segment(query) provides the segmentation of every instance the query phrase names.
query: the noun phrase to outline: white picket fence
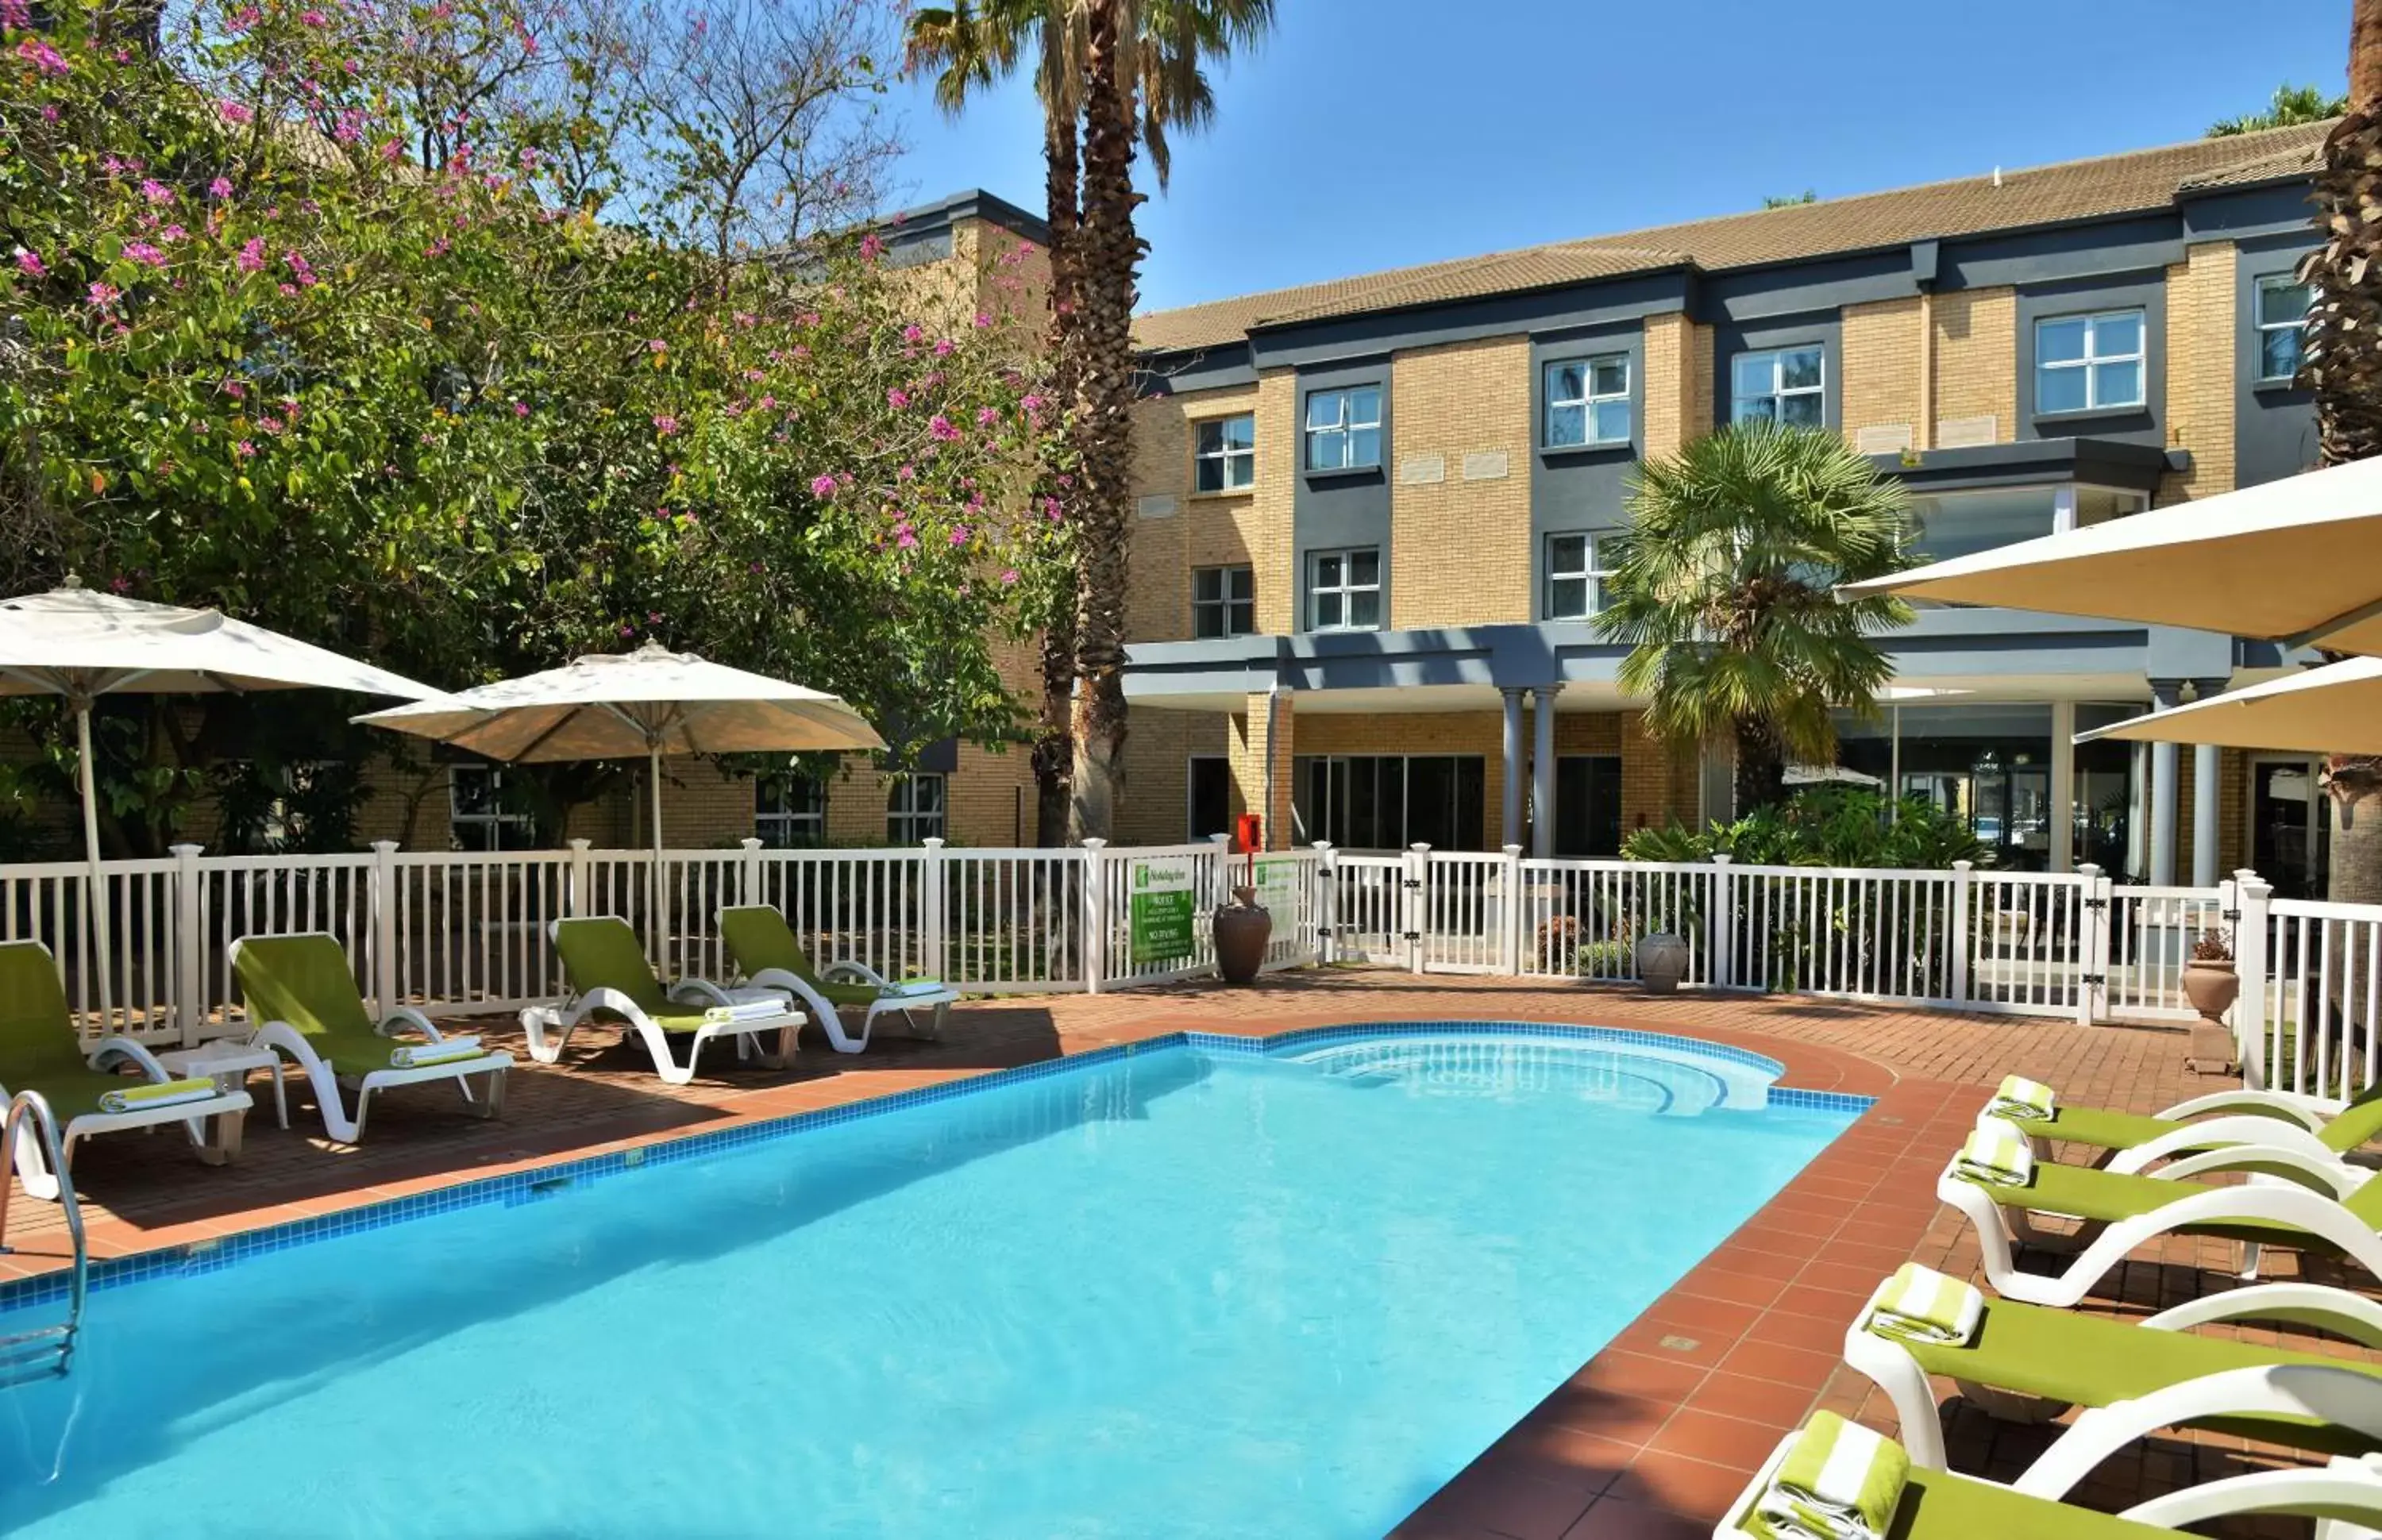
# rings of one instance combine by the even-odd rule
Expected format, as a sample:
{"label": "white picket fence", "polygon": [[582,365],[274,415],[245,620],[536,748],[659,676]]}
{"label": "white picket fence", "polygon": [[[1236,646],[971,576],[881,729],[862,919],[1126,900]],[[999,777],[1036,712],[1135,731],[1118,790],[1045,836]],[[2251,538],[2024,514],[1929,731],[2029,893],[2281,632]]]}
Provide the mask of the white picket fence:
{"label": "white picket fence", "polygon": [[[2089,866],[2069,874],[1856,869],[1526,859],[1521,851],[1352,853],[1323,847],[1260,855],[1253,869],[1219,844],[1075,849],[767,850],[749,839],[737,849],[663,852],[571,849],[502,853],[405,852],[387,843],[362,854],[213,858],[188,845],[165,860],[105,862],[112,944],[105,962],[114,1028],[153,1041],[191,1041],[239,1028],[238,992],[224,958],[228,942],[247,935],[322,929],[340,938],[374,999],[448,1012],[501,1011],[556,998],[563,984],[547,927],[561,916],[612,912],[631,921],[666,972],[719,978],[730,971],[713,916],[727,904],[774,904],[820,960],[854,959],[889,976],[936,976],[975,994],[1125,988],[1213,972],[1211,908],[1253,874],[1276,923],[1266,967],[1357,961],[1414,971],[1619,983],[1638,978],[1637,943],[1658,931],[1685,941],[1688,987],[1775,992],[2075,1020],[2191,1021],[2180,977],[2195,939],[2213,930],[2230,940],[2244,987],[2231,1018],[2250,1075],[2275,1086],[2344,1096],[2369,1083],[2382,1057],[2382,908],[2278,899],[2248,871],[2214,888],[2119,886]],[[50,944],[88,1031],[100,1031],[82,864],[0,865],[0,939],[32,937]]]}

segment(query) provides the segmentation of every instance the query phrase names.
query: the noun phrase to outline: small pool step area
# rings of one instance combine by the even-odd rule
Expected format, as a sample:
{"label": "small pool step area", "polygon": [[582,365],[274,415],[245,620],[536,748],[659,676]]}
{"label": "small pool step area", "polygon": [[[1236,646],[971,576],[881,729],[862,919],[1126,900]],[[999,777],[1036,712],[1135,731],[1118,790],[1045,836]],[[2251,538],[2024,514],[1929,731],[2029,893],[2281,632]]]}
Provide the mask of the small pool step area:
{"label": "small pool step area", "polygon": [[1742,1063],[1713,1056],[1703,1045],[1647,1043],[1620,1046],[1588,1041],[1516,1038],[1474,1033],[1393,1037],[1289,1051],[1271,1057],[1354,1087],[1396,1089],[1417,1095],[1513,1096],[1555,1094],[1630,1107],[1663,1116],[1692,1117],[1716,1110],[1762,1111],[1782,1067]]}

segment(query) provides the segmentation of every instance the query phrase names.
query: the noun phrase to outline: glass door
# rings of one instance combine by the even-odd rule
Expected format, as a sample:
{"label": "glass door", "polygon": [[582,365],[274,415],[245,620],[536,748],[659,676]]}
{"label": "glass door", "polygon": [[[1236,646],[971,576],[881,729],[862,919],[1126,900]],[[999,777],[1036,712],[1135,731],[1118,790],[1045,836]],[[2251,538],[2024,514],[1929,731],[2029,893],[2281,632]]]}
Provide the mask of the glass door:
{"label": "glass door", "polygon": [[2278,898],[2323,898],[2327,879],[2328,825],[2319,787],[2319,761],[2260,757],[2251,764],[2252,869],[2271,885]]}

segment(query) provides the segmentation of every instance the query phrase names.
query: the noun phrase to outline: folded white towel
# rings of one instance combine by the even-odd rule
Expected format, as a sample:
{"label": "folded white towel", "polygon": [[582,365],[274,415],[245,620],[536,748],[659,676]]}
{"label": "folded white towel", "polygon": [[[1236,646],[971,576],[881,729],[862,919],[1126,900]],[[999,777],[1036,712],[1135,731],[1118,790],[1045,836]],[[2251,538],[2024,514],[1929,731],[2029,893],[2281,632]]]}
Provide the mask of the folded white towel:
{"label": "folded white towel", "polygon": [[705,1021],[709,1024],[725,1024],[768,1020],[781,1017],[786,1014],[786,1006],[781,998],[741,1000],[726,1005],[714,1005],[706,1008],[703,1014]]}
{"label": "folded white towel", "polygon": [[395,1069],[424,1068],[461,1059],[479,1057],[485,1052],[476,1034],[461,1034],[444,1038],[435,1043],[401,1045],[390,1054],[390,1064]]}
{"label": "folded white towel", "polygon": [[1954,1173],[1967,1179],[1988,1185],[2024,1186],[2031,1182],[2033,1160],[2031,1144],[2023,1131],[2012,1123],[2000,1118],[1982,1118],[1955,1158]]}
{"label": "folded white towel", "polygon": [[2056,1094],[2051,1087],[2016,1075],[2004,1078],[1985,1110],[1985,1115],[2016,1120],[2045,1120],[2054,1118],[2056,1110]]}
{"label": "folded white towel", "polygon": [[1878,1296],[1864,1326],[1877,1336],[1942,1345],[1965,1345],[1973,1338],[1985,1306],[1984,1295],[1969,1283],[1917,1264],[1904,1264]]}
{"label": "folded white towel", "polygon": [[212,1079],[158,1083],[150,1082],[151,1094],[143,1094],[132,1089],[103,1092],[99,1099],[100,1111],[112,1115],[136,1111],[144,1112],[154,1108],[213,1099],[219,1094]]}

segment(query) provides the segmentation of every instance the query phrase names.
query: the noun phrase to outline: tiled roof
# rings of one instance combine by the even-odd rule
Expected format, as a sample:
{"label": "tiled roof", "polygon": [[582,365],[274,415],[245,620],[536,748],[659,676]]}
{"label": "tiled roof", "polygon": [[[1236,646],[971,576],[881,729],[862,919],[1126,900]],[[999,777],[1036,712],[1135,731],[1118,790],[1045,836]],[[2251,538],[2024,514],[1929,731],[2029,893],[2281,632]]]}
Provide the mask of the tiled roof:
{"label": "tiled roof", "polygon": [[2155,210],[2171,206],[2181,191],[2251,186],[2306,174],[2329,122],[2233,136],[1633,231],[1281,289],[1143,315],[1136,320],[1136,341],[1146,349],[1174,350],[1238,342],[1251,328],[1289,322],[1306,322],[1568,284],[1690,263],[1707,271],[1756,266],[1946,238]]}

